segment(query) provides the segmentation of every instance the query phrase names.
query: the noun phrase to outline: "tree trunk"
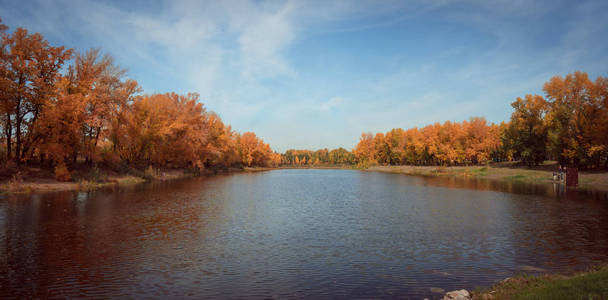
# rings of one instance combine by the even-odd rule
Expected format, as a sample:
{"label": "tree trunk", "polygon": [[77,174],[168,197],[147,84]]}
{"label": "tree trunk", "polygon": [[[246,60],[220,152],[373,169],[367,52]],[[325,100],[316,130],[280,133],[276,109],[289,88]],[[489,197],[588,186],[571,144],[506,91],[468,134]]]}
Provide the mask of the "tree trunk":
{"label": "tree trunk", "polygon": [[7,161],[11,159],[12,149],[11,145],[12,143],[11,139],[12,135],[12,131],[11,118],[10,113],[6,113],[7,117],[5,130],[6,137],[7,155]]}
{"label": "tree trunk", "polygon": [[98,140],[100,135],[101,127],[98,127],[96,131],[95,140],[94,145],[96,149],[97,143],[98,145]]}
{"label": "tree trunk", "polygon": [[[33,129],[37,120],[40,108],[36,107],[33,111],[29,111],[33,116],[27,128],[26,127],[27,134],[23,143],[21,154],[21,158],[26,158],[26,155],[30,155],[30,158],[33,158],[34,146],[37,140],[43,138],[40,135],[33,133]],[[31,154],[30,149],[32,149]]]}
{"label": "tree trunk", "polygon": [[16,107],[16,114],[15,118],[16,124],[15,132],[16,136],[15,159],[16,163],[20,165],[21,145],[21,134],[22,116],[20,116],[21,103],[21,99],[18,99]]}

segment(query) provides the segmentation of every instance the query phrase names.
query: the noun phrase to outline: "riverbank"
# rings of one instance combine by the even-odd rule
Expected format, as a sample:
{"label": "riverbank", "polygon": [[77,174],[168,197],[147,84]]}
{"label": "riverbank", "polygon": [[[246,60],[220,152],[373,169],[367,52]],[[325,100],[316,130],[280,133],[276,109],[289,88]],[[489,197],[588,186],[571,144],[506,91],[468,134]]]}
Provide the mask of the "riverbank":
{"label": "riverbank", "polygon": [[541,275],[537,276],[525,275],[518,275],[504,280],[490,288],[474,290],[471,294],[471,299],[548,299],[608,299],[608,266],[599,266],[588,271],[570,275]]}
{"label": "riverbank", "polygon": [[[455,166],[451,167],[429,166],[373,166],[363,170],[372,171],[424,176],[438,176],[468,178],[478,178],[503,181],[513,181],[538,184],[552,184],[557,182],[553,180],[553,169],[557,169],[557,166],[549,163],[536,168],[529,168],[513,164],[504,163],[502,164],[493,164],[486,166]],[[603,191],[608,191],[608,172],[579,172],[579,183],[578,188]]]}
{"label": "riverbank", "polygon": [[280,169],[336,169],[357,170],[363,170],[355,165],[304,165],[300,166],[290,165],[284,165],[286,166],[281,166],[277,168]]}
{"label": "riverbank", "polygon": [[256,172],[272,170],[274,168],[250,167],[243,168],[209,169],[196,173],[186,169],[159,170],[151,168],[143,170],[132,170],[127,173],[121,174],[106,170],[93,169],[82,172],[72,181],[65,182],[55,180],[52,176],[50,172],[46,172],[37,168],[27,168],[18,174],[7,180],[0,181],[0,194],[31,193],[39,193],[74,190],[92,190],[105,187],[118,186],[128,186],[151,181],[163,181],[179,179],[200,176],[209,176],[221,173],[246,172]]}

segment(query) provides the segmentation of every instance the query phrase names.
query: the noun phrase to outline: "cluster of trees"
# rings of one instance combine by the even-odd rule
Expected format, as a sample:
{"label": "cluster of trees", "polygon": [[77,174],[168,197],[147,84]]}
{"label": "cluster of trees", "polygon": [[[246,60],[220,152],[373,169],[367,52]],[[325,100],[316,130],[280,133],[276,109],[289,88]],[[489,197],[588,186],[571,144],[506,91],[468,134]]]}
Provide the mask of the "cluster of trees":
{"label": "cluster of trees", "polygon": [[500,152],[500,135],[501,125],[490,124],[483,118],[476,117],[459,123],[447,121],[443,124],[437,123],[420,128],[411,128],[406,130],[399,128],[393,129],[385,134],[381,133],[374,135],[370,133],[363,133],[359,142],[353,152],[358,163],[363,165],[378,164],[403,165],[407,164],[418,165],[449,165],[470,163],[475,164],[482,163],[503,156]]}
{"label": "cluster of trees", "polygon": [[544,85],[545,96],[535,95],[528,95],[511,103],[514,110],[508,123],[490,124],[483,118],[476,117],[460,123],[448,122],[404,130],[398,128],[382,134],[363,133],[354,151],[355,162],[362,165],[379,164],[404,165],[402,164],[427,165],[482,164],[491,161],[518,160],[531,166],[540,164],[547,159],[556,160],[563,165],[571,165],[583,168],[608,168],[608,78],[599,77],[593,82],[585,72],[575,72],[564,77],[556,76]]}
{"label": "cluster of trees", "polygon": [[234,131],[214,113],[206,111],[196,94],[179,95],[175,93],[144,95],[136,81],[125,78],[125,71],[116,65],[110,56],[101,54],[99,50],[90,50],[84,53],[75,53],[73,49],[52,46],[38,33],[29,33],[26,29],[18,28],[9,34],[0,19],[0,142],[0,160],[4,163],[28,164],[34,162],[51,166],[63,172],[76,163],[141,166],[154,165],[160,167],[190,167],[203,168],[213,166],[272,166],[280,163],[281,157],[251,131],[241,134]]}
{"label": "cluster of trees", "polygon": [[527,95],[523,98],[518,98],[512,105],[514,109],[511,119],[502,136],[504,147],[510,157],[523,161],[529,164],[538,164],[547,158],[557,160],[564,165],[573,165],[584,168],[595,168],[608,167],[608,78],[599,77],[593,82],[585,72],[575,72],[564,77],[556,76],[544,84],[545,97],[537,95]]}
{"label": "cluster of trees", "polygon": [[355,164],[355,157],[353,153],[341,147],[333,150],[323,149],[314,151],[308,150],[288,150],[281,155],[281,164],[287,166],[326,166],[347,165],[351,165]]}

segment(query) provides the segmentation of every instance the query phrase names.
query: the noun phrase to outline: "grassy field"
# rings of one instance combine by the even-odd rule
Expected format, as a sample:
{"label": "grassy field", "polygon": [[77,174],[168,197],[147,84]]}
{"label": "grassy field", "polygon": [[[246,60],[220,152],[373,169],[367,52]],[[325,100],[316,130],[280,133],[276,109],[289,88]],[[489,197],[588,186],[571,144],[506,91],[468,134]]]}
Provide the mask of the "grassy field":
{"label": "grassy field", "polygon": [[488,289],[483,289],[477,290],[472,293],[474,299],[512,299],[516,300],[547,299],[563,300],[578,299],[608,299],[608,267],[604,266],[582,273],[569,276],[557,275],[544,275],[538,276],[520,275],[507,279]]}
{"label": "grassy field", "polygon": [[[451,167],[429,166],[375,166],[365,169],[369,171],[375,171],[406,174],[411,175],[434,176],[447,176],[467,178],[481,178],[493,180],[499,180],[516,181],[539,184],[547,183],[545,184],[554,183],[552,173],[557,170],[558,166],[553,162],[548,162],[538,167],[530,168],[510,163],[492,164],[485,166],[457,166]],[[608,172],[579,172],[579,187],[585,189],[608,191]]]}

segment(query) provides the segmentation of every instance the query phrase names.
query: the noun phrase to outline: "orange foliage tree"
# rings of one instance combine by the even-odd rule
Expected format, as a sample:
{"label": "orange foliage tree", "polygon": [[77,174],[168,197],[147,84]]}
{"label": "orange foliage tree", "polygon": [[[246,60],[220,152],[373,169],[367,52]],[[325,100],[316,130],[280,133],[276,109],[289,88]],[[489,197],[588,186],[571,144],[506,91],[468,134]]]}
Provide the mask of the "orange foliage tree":
{"label": "orange foliage tree", "polygon": [[18,163],[32,155],[35,145],[42,137],[41,133],[34,130],[41,114],[49,100],[56,96],[56,82],[60,76],[59,72],[65,61],[71,57],[72,50],[64,47],[53,47],[38,33],[31,34],[23,28],[18,28],[11,34],[2,33],[2,40],[0,46],[0,85],[1,89],[3,129],[6,147],[6,159],[13,159]]}
{"label": "orange foliage tree", "polygon": [[421,165],[448,165],[468,163],[479,164],[491,160],[501,145],[500,140],[500,127],[494,124],[488,124],[484,118],[475,117],[461,123],[447,121],[443,124],[437,123],[425,126],[421,129],[413,128],[407,130],[399,129],[393,129],[385,134],[379,133],[374,136],[370,133],[363,134],[354,151],[358,163],[366,165],[376,163],[388,165],[408,164]]}
{"label": "orange foliage tree", "polygon": [[174,93],[141,95],[141,90],[135,80],[125,78],[126,71],[116,65],[112,57],[96,49],[76,54],[70,65],[61,73],[64,63],[72,57],[72,50],[61,47],[52,47],[39,33],[31,34],[19,27],[11,34],[5,33],[7,27],[0,23],[0,33],[2,38],[0,46],[0,116],[3,146],[2,161],[14,159],[17,163],[38,161],[55,167],[57,179],[69,180],[70,174],[67,167],[83,162],[89,165],[104,164],[111,167],[153,166],[162,167],[189,167],[201,169],[210,167],[277,166],[282,158],[252,132],[241,135],[235,132],[214,113],[206,111],[197,94],[178,95]]}
{"label": "orange foliage tree", "polygon": [[544,85],[544,90],[550,107],[547,116],[547,121],[550,125],[549,136],[549,150],[563,164],[572,164],[582,167],[598,167],[602,162],[608,167],[608,151],[607,134],[608,130],[606,118],[607,114],[606,100],[608,92],[607,78],[598,77],[595,82],[589,79],[587,73],[581,72],[575,72],[564,77],[556,76]]}

